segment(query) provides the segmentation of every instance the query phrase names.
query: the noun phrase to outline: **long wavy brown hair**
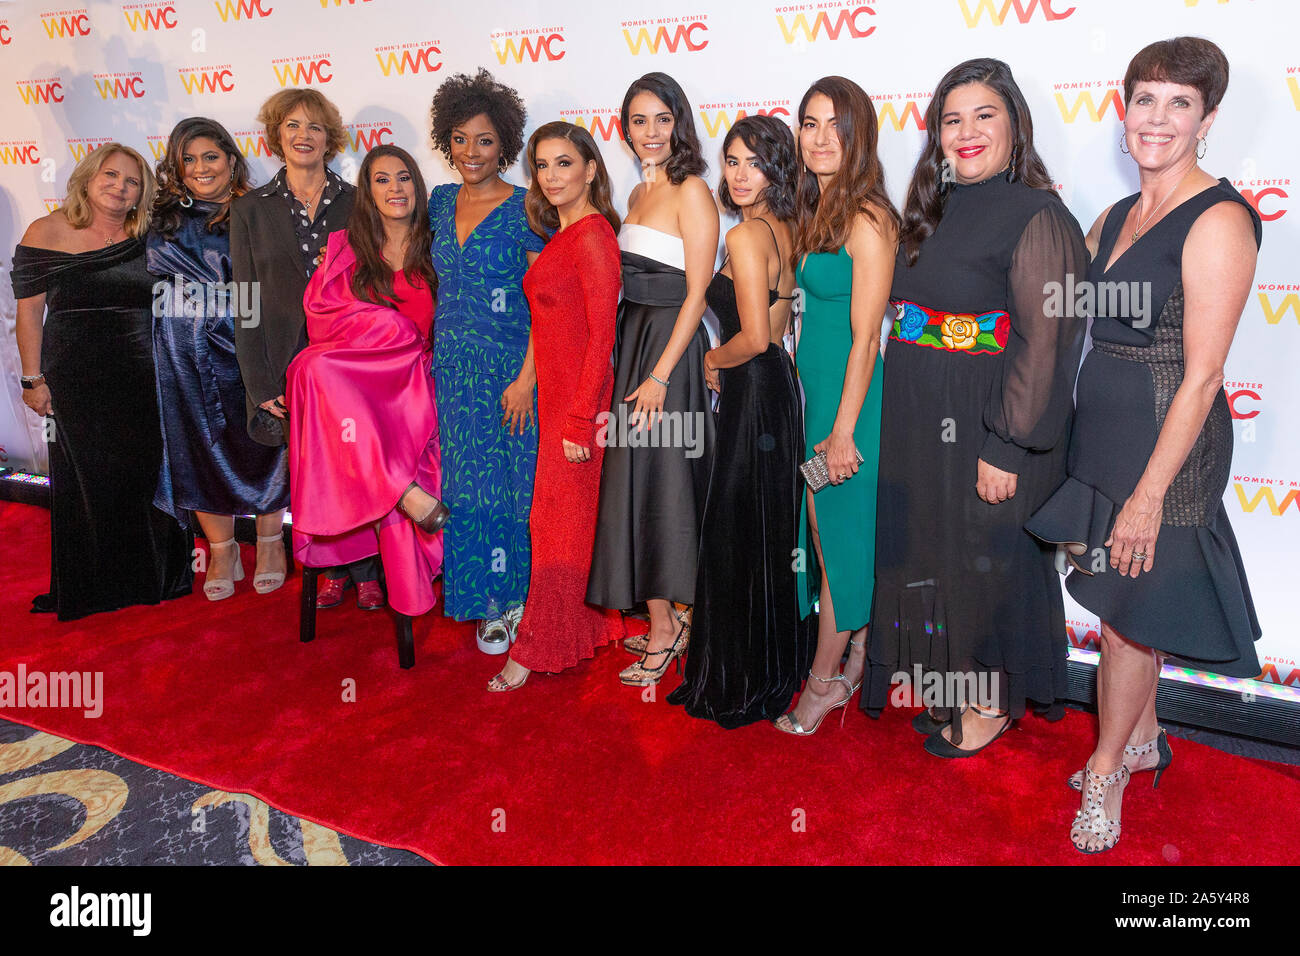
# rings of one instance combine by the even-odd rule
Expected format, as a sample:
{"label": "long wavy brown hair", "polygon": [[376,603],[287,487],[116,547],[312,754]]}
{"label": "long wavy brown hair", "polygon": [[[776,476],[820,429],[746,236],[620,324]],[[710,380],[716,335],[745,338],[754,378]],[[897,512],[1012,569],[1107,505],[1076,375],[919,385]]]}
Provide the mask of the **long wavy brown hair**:
{"label": "long wavy brown hair", "polygon": [[793,259],[796,263],[807,252],[835,252],[847,242],[856,216],[864,213],[878,226],[887,222],[897,228],[900,219],[885,189],[884,170],[877,154],[878,128],[876,112],[867,94],[855,82],[840,76],[826,76],[814,82],[801,99],[796,116],[801,128],[808,104],[815,94],[823,94],[832,101],[841,153],[841,165],[823,192],[816,174],[811,171],[803,159],[801,145],[796,188],[796,224]]}
{"label": "long wavy brown hair", "polygon": [[575,146],[584,162],[596,161],[596,172],[590,187],[589,202],[609,223],[616,234],[622,224],[612,202],[610,179],[600,152],[590,133],[582,127],[563,121],[552,121],[534,131],[526,147],[527,165],[530,183],[525,200],[525,208],[530,227],[541,236],[548,237],[560,228],[559,213],[542,191],[538,181],[536,166],[536,151],[539,143],[548,139],[565,139]]}
{"label": "long wavy brown hair", "polygon": [[[217,121],[203,117],[190,117],[180,121],[171,132],[165,153],[155,166],[158,188],[153,207],[153,227],[170,241],[182,222],[182,203],[191,197],[184,183],[183,153],[195,138],[207,138],[213,140],[232,162],[231,200],[244,194],[250,189],[248,164],[229,132]],[[206,225],[209,232],[224,232],[228,225],[230,204],[228,200],[208,218]]]}
{"label": "long wavy brown hair", "polygon": [[991,58],[978,58],[963,62],[953,68],[939,81],[924,118],[927,135],[927,142],[915,166],[905,201],[900,242],[909,265],[913,265],[919,255],[921,244],[933,234],[941,218],[950,184],[943,181],[944,156],[940,142],[941,120],[947,96],[956,88],[973,83],[980,83],[990,88],[1000,97],[1011,121],[1013,146],[1008,177],[1012,182],[1018,180],[1033,188],[1048,190],[1059,200],[1045,165],[1034,147],[1032,120],[1028,106],[1006,62]]}
{"label": "long wavy brown hair", "polygon": [[351,282],[351,290],[358,299],[375,304],[395,306],[394,272],[382,256],[385,240],[384,218],[373,198],[370,180],[372,166],[380,158],[393,157],[399,160],[411,175],[414,191],[408,225],[410,236],[401,271],[412,284],[422,278],[431,295],[436,295],[437,279],[431,261],[431,230],[427,213],[428,191],[417,163],[405,150],[393,145],[379,145],[367,153],[359,169],[354,203],[347,225],[348,240],[358,260]]}

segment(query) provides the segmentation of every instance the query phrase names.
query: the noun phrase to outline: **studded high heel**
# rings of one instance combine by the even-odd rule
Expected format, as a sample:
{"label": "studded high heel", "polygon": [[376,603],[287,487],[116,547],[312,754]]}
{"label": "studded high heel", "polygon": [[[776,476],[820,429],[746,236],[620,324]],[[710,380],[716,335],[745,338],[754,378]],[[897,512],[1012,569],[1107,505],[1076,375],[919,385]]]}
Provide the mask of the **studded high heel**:
{"label": "studded high heel", "polygon": [[[1172,752],[1164,729],[1160,728],[1157,737],[1144,744],[1136,746],[1125,746],[1124,751],[1125,766],[1129,765],[1131,759],[1135,763],[1154,751],[1159,755],[1157,763],[1151,767],[1129,768],[1131,774],[1148,771],[1155,771],[1153,789],[1157,788],[1160,777],[1172,762]],[[1084,771],[1080,770],[1067,779],[1067,786],[1076,791],[1081,791]]]}
{"label": "studded high heel", "polygon": [[[1122,764],[1118,770],[1108,775],[1103,775],[1092,772],[1090,762],[1084,769],[1083,805],[1076,813],[1070,835],[1071,842],[1079,852],[1092,854],[1113,848],[1120,838],[1121,824],[1120,819],[1110,819],[1105,814],[1104,804],[1107,791],[1113,786],[1126,787],[1131,775],[1127,767]],[[1095,849],[1087,849],[1086,844],[1088,837],[1098,837],[1103,844]]]}
{"label": "studded high heel", "polygon": [[[678,673],[681,668],[681,660],[687,649],[690,629],[690,625],[679,618],[681,626],[673,644],[668,648],[658,651],[646,651],[637,662],[620,672],[619,679],[624,685],[644,687],[658,684],[666,672],[669,663],[676,661]],[[646,660],[652,656],[663,656],[661,663],[655,667],[646,667]]]}

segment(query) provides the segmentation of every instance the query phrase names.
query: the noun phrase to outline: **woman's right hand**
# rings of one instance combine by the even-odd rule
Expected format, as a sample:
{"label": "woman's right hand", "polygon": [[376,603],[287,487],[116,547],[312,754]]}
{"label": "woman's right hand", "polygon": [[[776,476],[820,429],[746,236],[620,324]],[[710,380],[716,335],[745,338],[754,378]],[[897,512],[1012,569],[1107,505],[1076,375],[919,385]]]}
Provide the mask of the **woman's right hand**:
{"label": "woman's right hand", "polygon": [[710,357],[713,351],[711,350],[705,353],[703,362],[704,366],[704,374],[706,385],[709,389],[720,394],[720,381],[719,370],[711,364]]}
{"label": "woman's right hand", "polygon": [[33,389],[23,389],[22,394],[24,403],[36,413],[41,416],[47,416],[52,414],[52,403],[50,390],[47,384],[43,383]]}
{"label": "woman's right hand", "polygon": [[282,419],[286,418],[287,407],[284,394],[262,403],[259,407],[267,411],[277,418]]}

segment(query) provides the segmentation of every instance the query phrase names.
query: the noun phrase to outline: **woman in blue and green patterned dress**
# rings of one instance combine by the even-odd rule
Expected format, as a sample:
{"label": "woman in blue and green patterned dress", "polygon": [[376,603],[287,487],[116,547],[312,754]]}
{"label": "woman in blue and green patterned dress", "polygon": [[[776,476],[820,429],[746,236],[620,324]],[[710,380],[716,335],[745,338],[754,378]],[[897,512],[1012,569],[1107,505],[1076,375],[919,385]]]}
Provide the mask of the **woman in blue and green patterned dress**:
{"label": "woman in blue and green patterned dress", "polygon": [[480,69],[476,76],[453,75],[440,86],[431,105],[433,140],[463,181],[433,188],[429,202],[433,263],[439,279],[434,338],[434,372],[440,424],[444,499],[452,514],[444,530],[444,613],[458,620],[478,620],[478,648],[489,654],[506,653],[522,614],[531,570],[528,523],[537,449],[533,353],[528,305],[522,290],[523,275],[545,242],[529,228],[524,210],[525,189],[505,182],[500,174],[514,162],[523,146],[524,105],[516,93]]}

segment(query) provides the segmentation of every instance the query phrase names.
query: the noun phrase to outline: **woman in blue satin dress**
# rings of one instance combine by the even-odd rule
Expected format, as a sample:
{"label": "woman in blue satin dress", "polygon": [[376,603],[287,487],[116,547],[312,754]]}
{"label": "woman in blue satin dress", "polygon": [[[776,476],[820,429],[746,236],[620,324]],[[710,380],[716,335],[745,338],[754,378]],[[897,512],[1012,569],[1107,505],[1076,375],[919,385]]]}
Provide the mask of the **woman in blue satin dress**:
{"label": "woman in blue satin dress", "polygon": [[155,286],[153,336],[164,450],[154,505],[188,527],[197,521],[210,545],[204,593],[211,601],[230,597],[244,574],[234,533],[234,514],[256,514],[258,542],[254,589],[263,595],[282,586],[286,564],[281,527],[288,496],[286,448],[260,445],[249,437],[244,422],[244,390],[234,348],[234,322],[251,315],[251,301],[232,287],[228,229],[230,200],[248,190],[248,165],[227,130],[212,119],[193,117],[178,122],[157,168],[159,188],[146,248],[147,268],[161,280]]}

